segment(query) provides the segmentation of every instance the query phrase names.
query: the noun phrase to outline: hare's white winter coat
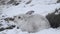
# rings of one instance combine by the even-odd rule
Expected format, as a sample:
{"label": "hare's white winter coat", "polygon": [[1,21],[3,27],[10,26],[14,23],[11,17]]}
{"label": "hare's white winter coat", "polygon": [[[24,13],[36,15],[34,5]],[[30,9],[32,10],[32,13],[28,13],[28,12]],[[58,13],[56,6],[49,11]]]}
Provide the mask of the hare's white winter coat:
{"label": "hare's white winter coat", "polygon": [[26,31],[32,33],[39,31],[43,29],[46,29],[50,27],[48,20],[44,17],[38,14],[34,14],[33,16],[34,11],[30,11],[25,14],[21,14],[14,17],[15,18],[14,21],[17,25],[22,31]]}

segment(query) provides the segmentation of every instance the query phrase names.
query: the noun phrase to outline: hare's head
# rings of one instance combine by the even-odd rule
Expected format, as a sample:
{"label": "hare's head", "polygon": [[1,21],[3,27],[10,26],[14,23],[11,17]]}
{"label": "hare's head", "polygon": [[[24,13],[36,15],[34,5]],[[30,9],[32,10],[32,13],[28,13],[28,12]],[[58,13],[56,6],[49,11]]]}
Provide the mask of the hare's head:
{"label": "hare's head", "polygon": [[16,16],[14,16],[14,21],[21,21],[19,22],[23,21],[27,21],[25,20],[27,19],[35,12],[33,11],[29,11],[25,14],[20,14]]}

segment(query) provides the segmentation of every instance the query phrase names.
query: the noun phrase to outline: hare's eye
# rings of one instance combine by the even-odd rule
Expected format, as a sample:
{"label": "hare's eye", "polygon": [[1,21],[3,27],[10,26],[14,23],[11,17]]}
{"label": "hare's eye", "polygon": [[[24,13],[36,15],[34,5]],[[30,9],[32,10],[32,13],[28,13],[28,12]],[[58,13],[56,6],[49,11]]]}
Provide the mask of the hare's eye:
{"label": "hare's eye", "polygon": [[22,18],[20,17],[19,15],[18,19]]}

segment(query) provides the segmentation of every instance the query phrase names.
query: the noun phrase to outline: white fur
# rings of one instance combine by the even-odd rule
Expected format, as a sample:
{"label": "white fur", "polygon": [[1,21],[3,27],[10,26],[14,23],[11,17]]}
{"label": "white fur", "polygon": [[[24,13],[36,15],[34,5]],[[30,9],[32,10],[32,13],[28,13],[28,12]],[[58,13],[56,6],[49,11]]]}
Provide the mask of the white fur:
{"label": "white fur", "polygon": [[[16,16],[14,22],[17,24],[18,28],[19,26],[22,31],[26,31],[32,33],[37,32],[43,29],[46,29],[50,27],[50,25],[47,19],[44,17],[38,14],[32,15],[25,14],[21,14]],[[20,19],[18,18],[20,15],[21,18]]]}

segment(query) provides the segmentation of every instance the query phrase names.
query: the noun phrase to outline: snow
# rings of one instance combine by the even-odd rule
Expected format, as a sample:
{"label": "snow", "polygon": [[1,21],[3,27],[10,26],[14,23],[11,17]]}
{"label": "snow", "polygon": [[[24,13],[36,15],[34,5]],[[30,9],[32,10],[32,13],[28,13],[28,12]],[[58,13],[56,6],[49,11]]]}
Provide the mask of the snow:
{"label": "snow", "polygon": [[[20,4],[17,6],[12,6],[8,8],[5,8],[8,6],[4,6],[6,7],[3,9],[3,13],[4,15],[8,15],[8,17],[16,15],[23,13],[26,13],[27,11],[34,10],[35,11],[34,15],[36,13],[41,15],[46,16],[47,14],[53,12],[57,7],[57,9],[60,8],[60,3],[56,3],[57,0],[34,0],[29,4],[28,5],[24,4],[29,1],[29,0],[22,0],[21,4]],[[0,34],[60,34],[60,27],[59,29],[55,29],[51,28],[42,30],[38,32],[34,33],[23,32],[19,29],[13,28],[15,29],[5,30],[0,32]],[[4,22],[3,24],[7,26]],[[24,3],[23,4],[24,1],[26,2]],[[5,26],[4,25],[4,27],[5,27]]]}
{"label": "snow", "polygon": [[[8,14],[9,16],[13,14],[9,14],[12,13],[14,14],[12,15],[14,15],[22,13],[26,13],[27,11],[34,10],[36,14],[37,13],[40,14],[44,16],[48,13],[50,13],[55,10],[55,9],[60,7],[60,3],[56,3],[58,4],[45,5],[41,4],[35,4],[35,5],[31,7],[30,5],[21,4],[17,6],[13,7],[13,6],[7,9],[4,9],[5,14]],[[25,6],[25,7],[24,8],[24,6]],[[37,7],[37,8],[36,9],[36,7]]]}
{"label": "snow", "polygon": [[23,32],[19,29],[14,29],[16,28],[9,30],[7,30],[0,32],[0,34],[60,34],[60,29],[52,29],[54,28],[45,29],[36,33],[33,33]]}
{"label": "snow", "polygon": [[[44,2],[45,4],[41,4],[39,3],[40,0],[33,0],[31,3],[31,4],[27,5],[25,3],[22,3],[20,4],[21,5],[15,6],[14,7],[13,6],[7,9],[4,9],[5,14],[12,15],[12,14],[9,13],[13,13],[13,15],[20,14],[20,13],[26,13],[27,11],[34,10],[35,11],[35,13],[38,13],[42,15],[45,16],[47,13],[54,11],[55,9],[60,7],[60,3],[57,3],[57,4],[50,4],[50,5],[46,4],[43,0],[42,3]],[[31,5],[33,5],[32,7]],[[37,2],[36,1],[37,1]],[[36,7],[37,7],[37,8]]]}

